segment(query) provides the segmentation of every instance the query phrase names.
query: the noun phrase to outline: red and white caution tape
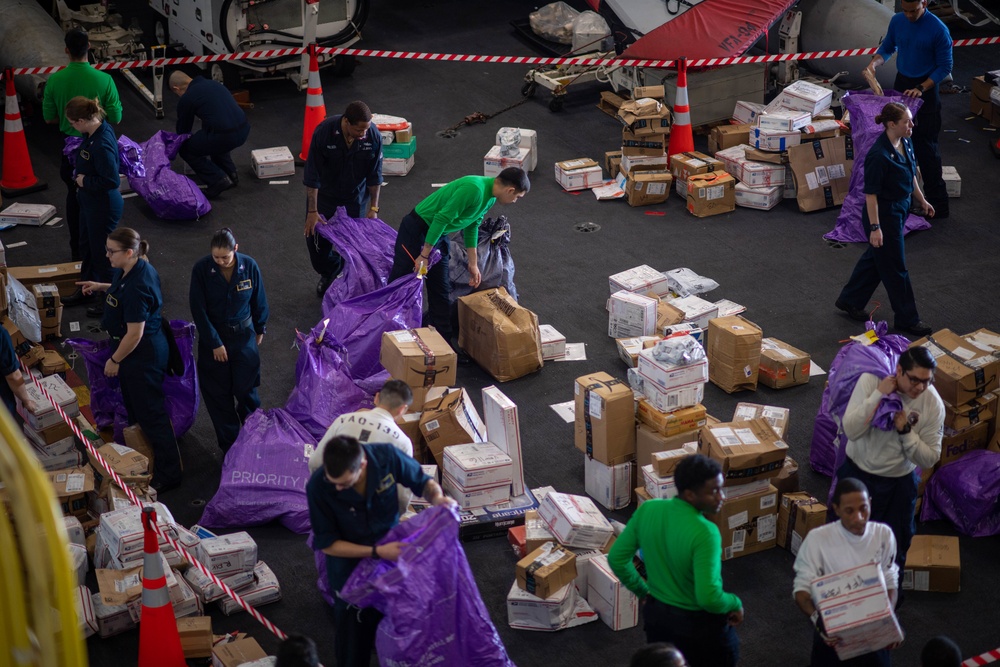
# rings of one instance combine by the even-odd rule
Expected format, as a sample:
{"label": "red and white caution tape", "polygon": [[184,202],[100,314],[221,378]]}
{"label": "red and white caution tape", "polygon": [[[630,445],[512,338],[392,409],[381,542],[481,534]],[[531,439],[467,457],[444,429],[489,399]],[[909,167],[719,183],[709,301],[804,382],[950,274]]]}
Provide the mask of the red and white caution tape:
{"label": "red and white caution tape", "polygon": [[[675,60],[619,58],[511,56],[458,54],[322,47],[317,47],[317,53],[333,56],[342,55],[360,57],[496,64],[582,66],[622,66],[668,68],[674,66]],[[245,60],[265,60],[309,53],[306,46],[229,54],[167,58],[122,62],[100,63],[93,66],[97,69],[104,70],[130,69]],[[753,56],[739,56],[688,60],[688,67],[710,67],[727,65],[825,59],[869,55],[877,52],[877,47]],[[953,47],[977,46],[1000,43],[1000,36],[953,40]],[[50,74],[61,69],[66,65],[14,68],[13,75]]]}
{"label": "red and white caution tape", "polygon": [[[282,641],[287,638],[286,634],[261,614],[207,568],[193,555],[174,539],[163,532],[158,523],[153,523],[153,529],[157,536],[171,545],[194,567],[208,577],[232,599]],[[31,379],[64,421],[84,444],[89,454],[100,463],[133,504],[142,507],[142,503],[134,492],[99,453],[74,420],[70,418],[41,383],[34,379],[26,365],[21,361],[21,368],[27,379]]]}
{"label": "red and white caution tape", "polygon": [[1000,647],[977,656],[972,657],[967,659],[962,663],[963,667],[976,667],[1000,661]]}

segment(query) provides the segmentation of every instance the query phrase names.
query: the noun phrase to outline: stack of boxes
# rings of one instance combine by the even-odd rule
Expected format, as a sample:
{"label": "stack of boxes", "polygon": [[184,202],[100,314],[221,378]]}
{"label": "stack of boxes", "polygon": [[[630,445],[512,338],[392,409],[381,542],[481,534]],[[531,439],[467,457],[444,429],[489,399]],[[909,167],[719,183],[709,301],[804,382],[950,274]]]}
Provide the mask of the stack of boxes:
{"label": "stack of boxes", "polygon": [[798,553],[802,543],[809,531],[826,523],[827,507],[816,499],[807,493],[795,492],[783,494],[781,498],[777,524],[777,545],[788,550],[794,555]]}
{"label": "stack of boxes", "polygon": [[382,155],[383,153],[382,168],[383,175],[400,176],[406,176],[413,168],[415,160],[416,140],[413,131],[412,124],[404,119],[393,119],[397,122],[383,123],[376,123],[383,140]]}
{"label": "stack of boxes", "polygon": [[53,375],[24,386],[28,396],[34,403],[37,410],[33,413],[26,411],[20,400],[17,401],[17,411],[24,421],[23,430],[37,457],[43,468],[50,471],[84,464],[82,453],[76,448],[76,441],[71,430],[39,388],[40,383],[69,417],[74,418],[80,414],[79,400],[76,394],[59,375]]}
{"label": "stack of boxes", "polygon": [[629,504],[636,474],[635,463],[634,397],[631,387],[603,371],[578,377],[574,385],[575,403],[575,446],[585,453],[585,486],[590,495],[610,509],[619,509]]}
{"label": "stack of boxes", "polygon": [[48,283],[32,285],[32,290],[36,300],[36,304],[41,323],[42,341],[60,337],[63,309],[58,287],[54,284]]}
{"label": "stack of boxes", "polygon": [[495,144],[484,157],[484,175],[496,177],[504,169],[513,167],[520,168],[527,172],[534,171],[537,165],[538,153],[537,134],[535,130],[520,128],[505,127],[498,130],[495,140]]}
{"label": "stack of boxes", "polygon": [[483,443],[453,445],[445,448],[443,454],[442,487],[459,505],[463,509],[473,509],[509,501],[512,479],[512,458],[495,445],[487,442]]}
{"label": "stack of boxes", "polygon": [[665,93],[663,86],[640,86],[633,90],[634,99],[621,105],[617,116],[623,125],[621,156],[618,171],[610,174],[612,178],[616,179],[630,206],[643,206],[664,203],[669,196],[673,178],[669,170],[667,152],[671,121],[670,109],[663,100]]}

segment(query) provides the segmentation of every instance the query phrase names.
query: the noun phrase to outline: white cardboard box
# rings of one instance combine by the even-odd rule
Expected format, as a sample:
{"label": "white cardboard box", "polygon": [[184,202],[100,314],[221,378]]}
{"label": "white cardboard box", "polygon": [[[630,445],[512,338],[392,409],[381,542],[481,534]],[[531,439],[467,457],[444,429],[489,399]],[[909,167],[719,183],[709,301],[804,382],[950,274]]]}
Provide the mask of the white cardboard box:
{"label": "white cardboard box", "polygon": [[703,358],[685,365],[674,365],[664,361],[657,360],[653,355],[654,348],[648,348],[640,351],[638,361],[638,370],[643,379],[657,385],[663,390],[670,390],[696,384],[703,384],[708,381],[708,360]]}
{"label": "white cardboard box", "polygon": [[546,599],[539,598],[523,590],[514,582],[507,597],[508,624],[515,629],[543,631],[555,631],[598,620],[597,614],[577,592],[575,586],[568,584]]}
{"label": "white cardboard box", "polygon": [[[253,569],[255,582],[252,588],[241,594],[245,601],[254,608],[280,600],[282,596],[279,582],[273,572],[263,561],[259,561]],[[243,610],[235,601],[225,598],[218,603],[224,614],[228,616]]]}
{"label": "white cardboard box", "polygon": [[84,585],[79,585],[74,592],[74,602],[77,612],[77,617],[79,620],[79,627],[84,638],[87,638],[98,632],[99,628],[93,604],[92,595],[88,588]]}
{"label": "white cardboard box", "polygon": [[539,326],[542,348],[542,356],[544,361],[548,361],[558,359],[565,357],[566,351],[566,338],[552,326],[547,324],[540,324]]}
{"label": "white cardboard box", "polygon": [[484,176],[492,177],[496,177],[505,169],[512,167],[520,168],[526,171],[530,171],[529,166],[531,161],[532,153],[530,149],[524,148],[518,148],[517,155],[504,156],[501,152],[501,147],[494,144],[484,157],[483,161],[484,167]]}
{"label": "white cardboard box", "polygon": [[613,466],[606,465],[595,459],[588,457],[584,453],[585,463],[585,492],[606,508],[613,510],[622,509],[630,505],[635,475],[635,461],[629,461]]}
{"label": "white cardboard box", "polygon": [[[98,532],[111,555],[121,560],[128,560],[128,555],[137,554],[139,559],[142,555],[144,534],[142,524],[140,507],[131,506],[126,508],[101,515]],[[157,525],[166,533],[175,538],[177,534],[173,517],[164,505],[158,502],[154,504],[157,516]],[[168,544],[161,538],[159,542],[161,549]]]}
{"label": "white cardboard box", "polygon": [[611,294],[622,290],[635,293],[644,294],[652,292],[661,297],[667,296],[670,292],[667,278],[664,274],[647,265],[640,265],[609,276],[609,286]]}
{"label": "white cardboard box", "polygon": [[716,157],[723,161],[726,171],[739,181],[752,187],[757,187],[784,184],[785,180],[786,168],[782,165],[750,161],[745,156],[745,151],[749,146],[745,144],[717,151]]}
{"label": "white cardboard box", "polygon": [[704,401],[704,391],[705,383],[695,383],[668,390],[663,389],[653,382],[647,381],[643,376],[642,394],[657,410],[668,412],[695,405]]}
{"label": "white cardboard box", "polygon": [[[801,144],[802,133],[797,130],[776,130],[759,127],[750,129],[749,140],[750,145],[762,151],[771,151],[778,152],[786,150],[790,147]],[[762,120],[768,117],[763,115]]]}
{"label": "white cardboard box", "polygon": [[[649,496],[655,499],[669,499],[677,496],[677,490],[673,475],[660,476],[652,464],[642,466],[643,484]],[[681,450],[676,450],[682,452],[685,456],[689,454]],[[675,452],[661,452],[664,454],[671,454]]]}
{"label": "white cardboard box", "polygon": [[412,169],[415,163],[415,154],[405,158],[383,158],[382,165],[382,170],[383,176],[406,176]]}
{"label": "white cardboard box", "polygon": [[783,185],[778,185],[758,187],[751,187],[741,183],[737,183],[735,189],[736,205],[744,207],[762,210],[769,210],[773,208],[783,199],[784,193],[784,189]]}
{"label": "white cardboard box", "polygon": [[562,545],[576,547],[603,549],[614,534],[614,528],[589,497],[555,492],[546,494],[540,503],[538,513]]}
{"label": "white cardboard box", "polygon": [[91,597],[91,604],[98,627],[99,637],[105,638],[120,634],[136,627],[136,623],[127,605],[107,606],[103,604],[99,593],[93,593]]}
{"label": "white cardboard box", "polygon": [[468,491],[511,484],[512,478],[512,459],[499,446],[488,442],[448,446],[444,450],[443,468],[445,474],[450,476],[463,490]]}
{"label": "white cardboard box", "polygon": [[255,175],[261,179],[266,179],[284,176],[290,176],[295,174],[295,165],[293,155],[287,146],[251,150],[251,162]]}
{"label": "white cardboard box", "polygon": [[961,178],[955,167],[951,166],[942,166],[942,177],[945,182],[948,198],[959,198],[961,194]]}
{"label": "white cardboard box", "polygon": [[639,599],[626,588],[612,571],[605,555],[593,558],[588,579],[588,590],[587,601],[595,610],[603,622],[615,631],[627,629],[638,625],[639,617]]}
{"label": "white cardboard box", "polygon": [[782,132],[795,132],[810,124],[812,120],[811,114],[806,112],[782,109],[766,113],[759,117],[757,123],[757,127],[763,130]]}
{"label": "white cardboard box", "polygon": [[814,117],[831,106],[832,98],[832,90],[803,80],[798,80],[785,88],[767,107],[768,111],[779,109],[795,110],[806,112]]}
{"label": "white cardboard box", "polygon": [[[207,576],[195,567],[188,567],[183,576],[203,605],[225,598],[227,594]],[[225,577],[220,577],[231,589],[237,592],[247,590],[253,586],[255,580],[253,570],[233,574]]]}
{"label": "white cardboard box", "polygon": [[[24,383],[28,396],[36,405],[36,413],[26,412],[18,398],[17,405],[18,412],[34,430],[41,430],[62,422],[62,418],[38,387],[36,382]],[[37,380],[59,405],[68,416],[72,418],[80,414],[80,410],[77,395],[59,375],[53,375]]]}
{"label": "white cardboard box", "polygon": [[841,640],[835,648],[841,661],[881,649],[904,638],[890,604],[884,579],[879,564],[870,563],[851,569],[819,578],[811,582],[812,594],[828,634],[838,636]]}
{"label": "white cardboard box", "polygon": [[480,487],[469,490],[462,488],[460,484],[446,472],[442,473],[442,486],[445,492],[463,509],[474,509],[509,501],[510,497],[510,483],[489,487]]}
{"label": "white cardboard box", "polygon": [[[530,151],[527,163],[527,171],[534,171],[537,165],[538,145],[538,136],[536,130],[523,128],[517,128],[520,135],[520,140],[519,147]],[[496,145],[500,145],[500,139],[501,133],[510,128],[500,128],[497,133],[495,141]]]}
{"label": "white cardboard box", "polygon": [[53,205],[45,204],[13,203],[0,213],[0,224],[12,224],[32,226],[40,226],[56,215],[56,209]]}
{"label": "white cardboard box", "polygon": [[245,571],[252,571],[257,563],[257,544],[247,532],[240,532],[201,540],[197,557],[214,575],[221,577]]}
{"label": "white cardboard box", "polygon": [[602,168],[589,158],[563,161],[555,163],[555,177],[560,186],[569,191],[573,191],[589,189],[602,185],[604,181]]}
{"label": "white cardboard box", "polygon": [[684,322],[689,323],[700,329],[707,329],[709,320],[718,317],[718,305],[695,295],[670,299],[668,303],[676,308],[680,309],[684,314]]}
{"label": "white cardboard box", "polygon": [[755,124],[763,113],[766,105],[744,101],[738,101],[735,106],[732,117],[739,124]]}
{"label": "white cardboard box", "polygon": [[656,329],[657,299],[622,290],[610,296],[609,307],[608,335],[613,338],[653,335]]}
{"label": "white cardboard box", "polygon": [[486,426],[487,439],[505,453],[511,459],[511,494],[516,497],[524,494],[526,489],[524,481],[524,469],[519,422],[519,412],[516,404],[494,385],[483,389],[482,396],[484,419]]}

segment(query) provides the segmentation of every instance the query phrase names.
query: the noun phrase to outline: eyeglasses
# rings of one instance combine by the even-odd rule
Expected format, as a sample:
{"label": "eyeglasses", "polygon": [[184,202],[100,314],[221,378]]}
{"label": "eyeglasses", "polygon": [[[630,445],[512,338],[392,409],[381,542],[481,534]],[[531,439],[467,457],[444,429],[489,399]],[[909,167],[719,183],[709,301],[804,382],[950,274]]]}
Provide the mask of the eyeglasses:
{"label": "eyeglasses", "polygon": [[919,378],[912,375],[908,372],[904,371],[904,374],[910,382],[916,385],[922,385],[926,387],[934,383],[934,379],[933,375],[926,378]]}
{"label": "eyeglasses", "polygon": [[107,247],[105,249],[106,255],[110,255],[112,256],[117,253],[122,252],[126,252],[126,250],[124,249],[114,249]]}

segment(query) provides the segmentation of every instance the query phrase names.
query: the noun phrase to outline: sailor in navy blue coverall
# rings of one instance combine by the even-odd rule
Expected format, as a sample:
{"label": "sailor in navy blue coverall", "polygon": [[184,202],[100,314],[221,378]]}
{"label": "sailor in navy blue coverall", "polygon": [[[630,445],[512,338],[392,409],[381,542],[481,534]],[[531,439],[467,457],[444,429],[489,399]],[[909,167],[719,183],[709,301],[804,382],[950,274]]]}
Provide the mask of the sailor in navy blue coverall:
{"label": "sailor in navy blue coverall", "polygon": [[163,385],[169,358],[169,346],[162,327],[169,326],[161,317],[163,300],[158,273],[145,258],[149,250],[148,243],[140,238],[137,232],[127,227],[120,227],[108,236],[106,252],[113,269],[113,279],[110,284],[93,281],[78,282],[87,296],[97,290],[105,292],[102,327],[112,338],[112,352],[104,368],[105,376],[118,377],[129,423],[138,423],[153,448],[155,462],[152,486],[161,493],[179,486],[182,476],[180,454],[172,426],[166,410]]}
{"label": "sailor in navy blue coverall", "polygon": [[356,101],[349,104],[344,114],[328,118],[317,126],[312,136],[303,180],[307,190],[307,209],[305,229],[306,240],[312,266],[320,276],[316,292],[321,297],[342,268],[342,259],[330,242],[314,231],[321,215],[326,219],[332,218],[338,207],[344,206],[348,216],[354,218],[367,217],[376,219],[379,209],[378,203],[382,176],[382,139],[377,127],[371,122],[372,113],[363,102]]}
{"label": "sailor in navy blue coverall", "polygon": [[918,186],[916,180],[916,159],[909,137],[912,132],[913,122],[910,111],[900,103],[888,103],[875,121],[886,125],[886,129],[867,153],[864,164],[864,191],[867,201],[862,213],[862,220],[871,242],[857,263],[837,302],[837,306],[852,315],[861,314],[880,282],[885,286],[894,315],[895,329],[915,335],[927,335],[933,330],[920,321],[905,259],[904,226],[909,213],[912,195],[916,197],[925,215],[932,217],[935,211]]}
{"label": "sailor in navy blue coverall", "polygon": [[372,608],[358,609],[339,597],[339,593],[362,558],[370,557],[396,561],[405,545],[400,542],[379,543],[399,519],[397,485],[401,484],[434,505],[453,504],[453,500],[443,495],[439,485],[423,472],[418,462],[389,444],[361,444],[354,437],[338,436],[328,442],[323,454],[323,466],[312,475],[306,487],[311,523],[314,534],[313,546],[326,554],[327,576],[330,590],[335,596],[335,654],[337,667],[368,667],[381,614]]}
{"label": "sailor in navy blue coverall", "polygon": [[218,442],[223,451],[229,451],[247,417],[261,406],[257,390],[260,383],[260,359],[258,345],[262,342],[269,312],[263,281],[258,265],[251,257],[237,252],[238,246],[229,228],[216,232],[212,239],[211,254],[200,259],[193,267],[190,289],[190,309],[199,334],[198,372],[202,395],[214,426]]}
{"label": "sailor in navy blue coverall", "polygon": [[[67,119],[73,128],[81,133],[82,141],[75,154],[75,172],[76,194],[80,209],[79,224],[79,249],[81,260],[81,277],[85,280],[111,282],[111,266],[104,252],[105,238],[119,225],[123,210],[123,201],[119,188],[120,159],[115,133],[95,101],[77,96],[66,107]],[[97,305],[88,310],[88,315],[100,318],[101,306]]]}
{"label": "sailor in navy blue coverall", "polygon": [[201,121],[201,129],[193,134],[181,147],[179,154],[207,184],[206,194],[210,199],[238,183],[238,173],[230,152],[246,143],[250,130],[250,125],[245,114],[225,87],[218,82],[198,76],[191,78],[183,72],[175,71],[170,76],[170,89],[181,96],[177,106],[177,134],[191,133],[196,115]]}

